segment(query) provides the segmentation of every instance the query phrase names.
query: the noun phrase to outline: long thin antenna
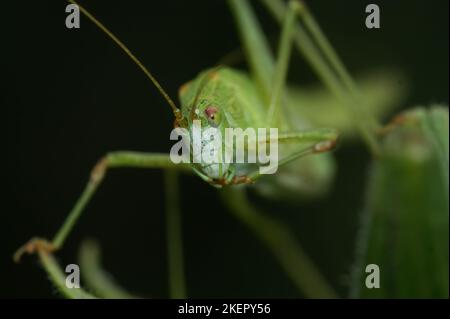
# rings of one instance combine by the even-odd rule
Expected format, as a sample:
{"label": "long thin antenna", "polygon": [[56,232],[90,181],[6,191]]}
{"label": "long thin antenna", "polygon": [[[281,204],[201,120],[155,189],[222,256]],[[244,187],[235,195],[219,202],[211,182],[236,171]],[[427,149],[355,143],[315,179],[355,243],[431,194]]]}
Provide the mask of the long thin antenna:
{"label": "long thin antenna", "polygon": [[180,114],[180,110],[179,109],[170,97],[151,73],[133,53],[129,50],[125,44],[121,41],[108,29],[99,21],[83,7],[73,0],[68,0],[69,2],[78,6],[83,14],[87,16],[91,21],[105,33],[126,53],[145,74],[151,81],[155,86],[170,106],[176,118],[179,118]]}

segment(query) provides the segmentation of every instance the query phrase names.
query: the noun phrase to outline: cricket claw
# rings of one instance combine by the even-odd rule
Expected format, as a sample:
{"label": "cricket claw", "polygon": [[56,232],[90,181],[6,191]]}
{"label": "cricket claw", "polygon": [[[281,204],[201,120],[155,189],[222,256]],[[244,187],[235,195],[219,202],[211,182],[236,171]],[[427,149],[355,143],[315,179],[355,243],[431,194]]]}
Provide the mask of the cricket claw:
{"label": "cricket claw", "polygon": [[400,113],[400,114],[394,117],[389,123],[382,127],[378,129],[377,134],[381,136],[384,136],[388,134],[394,129],[400,125],[401,125],[406,122],[407,118],[404,113]]}
{"label": "cricket claw", "polygon": [[23,254],[27,253],[28,254],[33,254],[37,252],[41,252],[50,253],[55,252],[56,248],[52,243],[45,239],[36,237],[30,240],[16,251],[13,257],[14,262],[19,263],[21,258]]}
{"label": "cricket claw", "polygon": [[243,175],[245,176],[235,176],[231,182],[230,184],[234,185],[241,184],[253,184],[254,182],[250,177]]}
{"label": "cricket claw", "polygon": [[254,184],[254,180],[253,180],[249,177],[245,175],[241,176],[235,176],[230,180],[228,180],[224,178],[216,180],[212,180],[210,183],[215,186],[220,188],[224,186],[230,185],[247,184]]}
{"label": "cricket claw", "polygon": [[327,152],[334,149],[335,148],[337,144],[337,140],[328,140],[316,144],[315,146],[314,144],[314,152],[316,153],[320,153]]}

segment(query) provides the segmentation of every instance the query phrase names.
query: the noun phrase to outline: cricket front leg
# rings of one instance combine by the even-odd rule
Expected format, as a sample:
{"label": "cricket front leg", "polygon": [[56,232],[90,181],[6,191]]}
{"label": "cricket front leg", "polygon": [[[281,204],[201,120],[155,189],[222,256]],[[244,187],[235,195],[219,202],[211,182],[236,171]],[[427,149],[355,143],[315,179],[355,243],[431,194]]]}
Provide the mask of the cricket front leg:
{"label": "cricket front leg", "polygon": [[61,227],[51,241],[40,238],[33,238],[23,246],[17,250],[13,258],[17,263],[24,253],[51,252],[60,249],[79,218],[98,188],[101,184],[108,169],[113,168],[125,167],[134,168],[155,168],[176,169],[187,168],[181,164],[174,164],[170,159],[169,154],[146,153],[123,151],[118,151],[109,153],[99,160],[92,170],[90,176],[89,180],[84,190]]}
{"label": "cricket front leg", "polygon": [[[305,156],[327,152],[333,150],[336,146],[338,141],[339,135],[337,131],[333,129],[323,128],[315,129],[292,132],[282,133],[277,136],[267,136],[258,140],[257,149],[259,154],[259,148],[264,144],[278,143],[279,144],[294,144],[299,147],[289,155],[277,160],[276,166],[279,168],[300,158]],[[261,172],[265,170],[260,167],[244,176],[237,176],[228,184],[252,184],[260,177],[266,174]],[[275,151],[278,152],[278,147]],[[271,153],[274,150],[270,150]]]}

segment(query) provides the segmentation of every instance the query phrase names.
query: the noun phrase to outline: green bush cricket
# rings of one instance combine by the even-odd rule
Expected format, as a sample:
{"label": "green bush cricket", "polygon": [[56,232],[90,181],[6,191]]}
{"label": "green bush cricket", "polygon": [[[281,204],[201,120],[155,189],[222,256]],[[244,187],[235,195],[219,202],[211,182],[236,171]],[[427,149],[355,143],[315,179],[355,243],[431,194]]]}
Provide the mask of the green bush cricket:
{"label": "green bush cricket", "polygon": [[[275,198],[287,193],[315,196],[325,193],[333,176],[333,159],[327,154],[304,157],[311,154],[324,153],[334,148],[338,135],[335,128],[315,128],[317,123],[309,123],[307,117],[300,121],[290,121],[291,115],[297,113],[295,103],[285,89],[290,54],[295,42],[328,88],[352,111],[362,135],[375,155],[380,151],[375,132],[379,125],[366,112],[366,108],[357,106],[362,100],[360,94],[305,5],[300,2],[292,1],[287,7],[280,1],[263,1],[267,7],[282,24],[281,37],[275,62],[260,28],[247,1],[230,0],[229,3],[236,20],[250,68],[250,74],[225,67],[215,68],[202,72],[194,79],[180,89],[181,108],[177,107],[154,77],[130,51],[127,47],[87,11],[80,7],[83,13],[119,45],[150,79],[168,103],[174,115],[176,126],[189,128],[194,119],[200,119],[205,126],[225,127],[277,127],[281,132],[277,141],[283,146],[279,173],[259,179],[254,186],[258,190]],[[247,224],[266,243],[289,276],[308,297],[336,297],[333,289],[327,284],[285,226],[254,211],[246,197],[242,187],[229,187],[230,185],[254,183],[261,176],[258,171],[232,165],[212,176],[200,165],[192,168],[203,179],[214,186],[226,186],[221,192],[234,213]],[[51,242],[35,238],[17,252],[16,259],[24,252],[39,252],[43,263],[53,267],[54,261],[48,253],[61,248],[80,215],[102,181],[107,169],[118,167],[159,168],[167,170],[166,179],[168,211],[169,249],[170,284],[172,297],[186,296],[183,277],[181,242],[179,233],[180,221],[178,209],[173,198],[177,196],[176,170],[186,171],[188,165],[174,165],[167,154],[120,152],[108,153],[92,170],[90,181],[60,230]],[[300,17],[304,21],[301,26],[296,20]],[[279,252],[280,245],[286,248]]]}

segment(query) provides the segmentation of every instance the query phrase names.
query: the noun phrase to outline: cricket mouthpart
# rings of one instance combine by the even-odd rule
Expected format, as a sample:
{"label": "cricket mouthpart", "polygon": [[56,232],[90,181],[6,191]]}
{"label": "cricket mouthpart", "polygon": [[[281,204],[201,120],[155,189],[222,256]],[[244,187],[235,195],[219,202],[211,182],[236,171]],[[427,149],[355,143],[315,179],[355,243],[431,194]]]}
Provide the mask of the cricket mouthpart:
{"label": "cricket mouthpart", "polygon": [[[209,177],[213,179],[219,179],[223,178],[229,169],[230,163],[226,162],[224,153],[222,151],[221,145],[217,145],[218,143],[208,137],[203,137],[201,143],[197,143],[194,139],[192,147],[195,149],[200,149],[201,146],[201,152],[193,152],[193,159],[194,163],[199,163],[202,172]],[[195,144],[201,144],[200,146]]]}

